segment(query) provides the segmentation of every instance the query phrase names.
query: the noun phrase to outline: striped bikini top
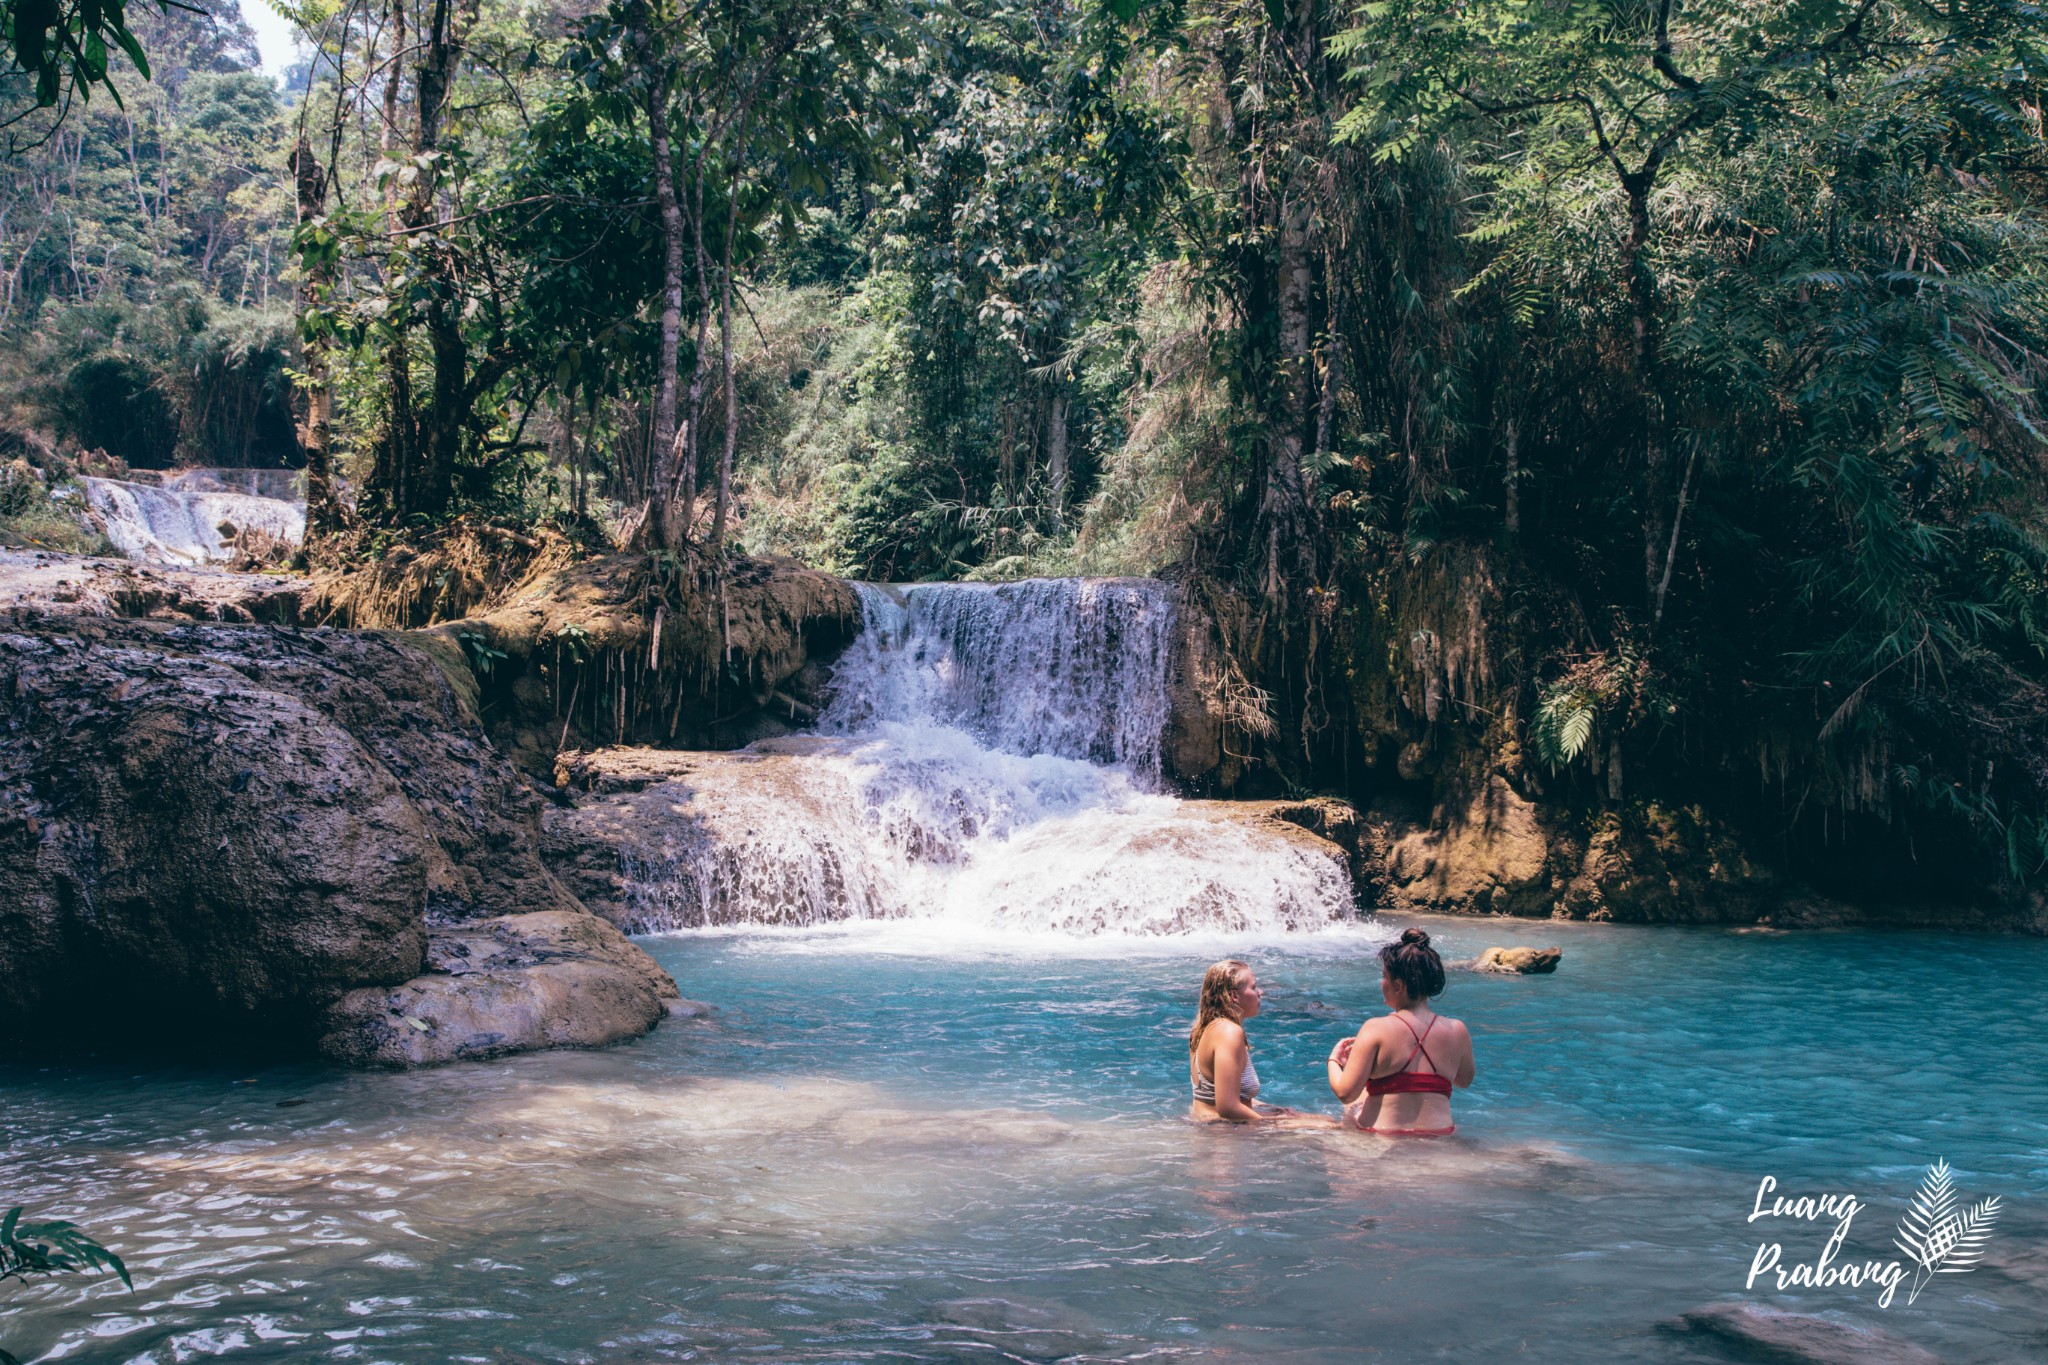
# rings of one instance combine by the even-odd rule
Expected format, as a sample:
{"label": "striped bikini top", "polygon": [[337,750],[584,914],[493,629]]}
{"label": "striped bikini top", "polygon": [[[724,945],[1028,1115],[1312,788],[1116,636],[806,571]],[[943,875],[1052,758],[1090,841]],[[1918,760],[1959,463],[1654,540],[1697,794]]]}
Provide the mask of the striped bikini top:
{"label": "striped bikini top", "polygon": [[[1216,1101],[1215,1083],[1212,1077],[1202,1077],[1197,1063],[1191,1060],[1192,1089],[1194,1101],[1213,1106]],[[1243,1103],[1249,1103],[1254,1100],[1262,1087],[1253,1061],[1248,1050],[1246,1061],[1240,1080],[1240,1098]]]}

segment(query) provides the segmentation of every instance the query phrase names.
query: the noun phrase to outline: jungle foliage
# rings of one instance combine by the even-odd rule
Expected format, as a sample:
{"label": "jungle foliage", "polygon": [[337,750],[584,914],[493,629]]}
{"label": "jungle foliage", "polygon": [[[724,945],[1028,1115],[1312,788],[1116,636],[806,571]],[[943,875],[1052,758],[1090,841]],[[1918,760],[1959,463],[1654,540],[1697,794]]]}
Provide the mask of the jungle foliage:
{"label": "jungle foliage", "polygon": [[[134,1286],[122,1259],[82,1230],[67,1221],[21,1222],[23,1208],[16,1206],[0,1214],[0,1283],[76,1273],[113,1272],[129,1290]],[[19,1365],[16,1357],[0,1347],[0,1365]]]}
{"label": "jungle foliage", "polygon": [[[1516,753],[1516,778],[1553,801],[1607,806],[1646,794],[1756,811],[1759,831],[1846,869],[1968,860],[1972,875],[2022,882],[2048,861],[2048,523],[2043,516],[2044,257],[2043,16],[2032,0],[1364,0],[920,0],[526,3],[509,0],[307,0],[294,12],[314,53],[258,218],[291,232],[301,447],[328,543],[360,551],[461,520],[561,527],[582,545],[636,545],[714,567],[737,546],[879,579],[1167,570],[1236,596],[1244,661],[1262,679],[1265,786],[1394,783],[1392,749]],[[214,308],[263,233],[237,227],[192,282]],[[45,277],[80,295],[97,255]],[[133,383],[104,364],[78,381]]]}
{"label": "jungle foliage", "polygon": [[[257,71],[253,36],[231,0],[208,0],[159,12],[153,4],[134,8],[129,25],[153,57],[153,81],[123,72],[123,96],[36,110],[23,74],[0,75],[0,98],[22,105],[0,166],[0,422],[48,430],[59,442],[152,469],[180,464],[275,465],[297,462],[291,412],[289,290],[281,283],[289,241],[288,196],[278,178],[286,123],[275,84]],[[120,7],[92,8],[89,12],[120,22]]]}

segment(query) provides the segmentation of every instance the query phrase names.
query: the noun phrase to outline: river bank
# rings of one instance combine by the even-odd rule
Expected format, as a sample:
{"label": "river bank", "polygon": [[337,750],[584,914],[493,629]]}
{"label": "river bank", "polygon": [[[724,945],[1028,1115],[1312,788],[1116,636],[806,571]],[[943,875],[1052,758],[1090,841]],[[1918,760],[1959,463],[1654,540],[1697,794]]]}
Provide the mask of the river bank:
{"label": "river bank", "polygon": [[1846,904],[1812,894],[1699,811],[1633,803],[1589,815],[1539,803],[1497,771],[1476,804],[1417,813],[1403,798],[1252,802],[1176,796],[1205,780],[1187,766],[1225,745],[1184,594],[1152,580],[1068,580],[876,590],[775,560],[743,565],[690,589],[627,557],[540,569],[467,617],[412,630],[306,628],[348,595],[333,582],[169,570],[12,552],[0,560],[7,624],[0,682],[11,730],[0,873],[11,900],[6,1011],[26,1022],[60,999],[95,1000],[110,1020],[195,1010],[195,1033],[305,1037],[334,1059],[406,1065],[523,1048],[607,1043],[651,1027],[675,991],[616,931],[903,918],[950,907],[995,929],[1128,935],[1316,930],[1376,910],[1777,928],[1880,924],[2043,932],[2039,901]]}

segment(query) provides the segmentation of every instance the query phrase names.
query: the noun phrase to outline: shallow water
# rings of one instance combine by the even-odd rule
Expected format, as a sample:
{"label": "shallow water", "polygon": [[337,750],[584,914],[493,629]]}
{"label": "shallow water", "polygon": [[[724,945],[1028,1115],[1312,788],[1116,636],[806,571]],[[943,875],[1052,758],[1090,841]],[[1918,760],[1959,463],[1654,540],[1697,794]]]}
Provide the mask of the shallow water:
{"label": "shallow water", "polygon": [[[1251,1032],[1270,1100],[1327,1109],[1320,1058],[1377,1000],[1372,931],[1347,930],[1259,945],[940,937],[919,924],[647,940],[686,991],[719,1009],[605,1053],[540,1055],[408,1075],[57,1068],[0,1072],[5,1151],[0,1180],[39,1216],[71,1216],[125,1255],[138,1287],[66,1281],[0,1291],[0,1343],[27,1359],[440,1361],[1727,1360],[1662,1324],[1700,1303],[1733,1297],[1887,1329],[1958,1363],[2048,1355],[2048,1080],[2048,942],[1856,932],[1777,936],[1706,930],[1452,922],[1433,926],[1453,957],[1493,942],[1561,942],[1567,957],[1553,978],[1455,977],[1443,1007],[1472,1023],[1482,1069],[1448,1142],[1220,1130],[1185,1123],[1185,1025],[1201,965],[1226,945],[1251,955],[1270,990]],[[1790,1193],[1852,1191],[1865,1203],[1843,1257],[1892,1256],[1892,1228],[1928,1162],[1945,1156],[1965,1199],[2004,1198],[1988,1264],[1880,1309],[1870,1289],[1742,1290],[1757,1241],[1782,1240],[1787,1265],[1819,1253],[1826,1226],[1745,1221],[1764,1174]]]}

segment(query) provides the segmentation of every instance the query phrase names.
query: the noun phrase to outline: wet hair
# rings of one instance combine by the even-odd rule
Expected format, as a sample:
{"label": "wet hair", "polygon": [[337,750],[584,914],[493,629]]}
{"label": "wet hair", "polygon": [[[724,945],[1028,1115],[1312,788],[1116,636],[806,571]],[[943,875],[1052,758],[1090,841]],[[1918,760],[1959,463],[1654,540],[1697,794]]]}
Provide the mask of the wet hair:
{"label": "wet hair", "polygon": [[1251,970],[1246,963],[1232,959],[1218,960],[1206,970],[1201,987],[1198,1011],[1189,1035],[1189,1050],[1191,1054],[1197,1051],[1201,1039],[1209,1024],[1219,1017],[1242,1023],[1242,1015],[1235,996]]}
{"label": "wet hair", "polygon": [[1429,935],[1421,929],[1412,927],[1403,931],[1399,940],[1382,948],[1379,955],[1385,975],[1401,984],[1412,1003],[1440,995],[1446,986],[1445,971],[1439,955],[1430,945]]}

